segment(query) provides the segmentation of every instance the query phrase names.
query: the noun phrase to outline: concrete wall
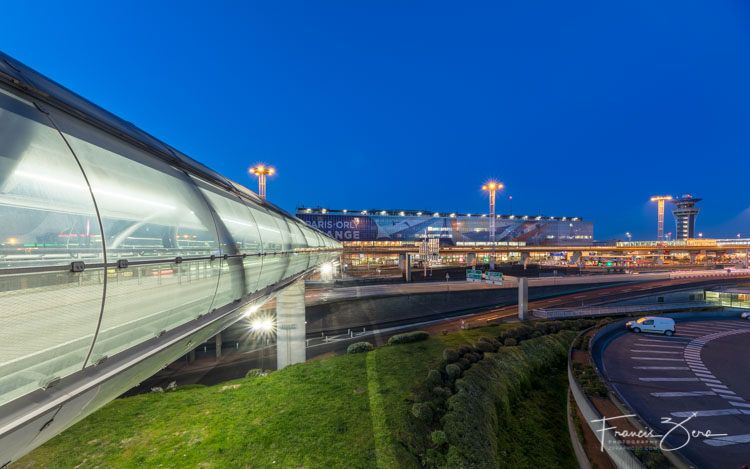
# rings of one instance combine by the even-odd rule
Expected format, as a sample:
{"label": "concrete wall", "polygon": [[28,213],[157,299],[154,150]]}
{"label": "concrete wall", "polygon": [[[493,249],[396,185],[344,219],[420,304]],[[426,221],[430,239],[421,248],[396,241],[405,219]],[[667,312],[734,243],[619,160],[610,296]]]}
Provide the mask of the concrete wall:
{"label": "concrete wall", "polygon": [[[447,286],[445,291],[437,293],[423,293],[395,296],[381,296],[347,300],[308,306],[306,311],[307,333],[331,332],[349,328],[368,327],[372,324],[409,320],[431,316],[442,315],[473,309],[517,304],[518,293],[516,288],[485,290],[463,291],[448,291]],[[602,288],[609,284],[596,283],[570,285],[529,287],[529,300],[594,288]]]}

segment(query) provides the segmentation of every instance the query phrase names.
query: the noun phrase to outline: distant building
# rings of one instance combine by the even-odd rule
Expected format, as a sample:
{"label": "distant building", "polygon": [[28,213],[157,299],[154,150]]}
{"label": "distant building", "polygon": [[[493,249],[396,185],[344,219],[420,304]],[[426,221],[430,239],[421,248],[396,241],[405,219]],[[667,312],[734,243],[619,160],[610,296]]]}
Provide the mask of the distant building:
{"label": "distant building", "polygon": [[695,237],[695,220],[700,208],[695,207],[696,203],[703,199],[693,197],[689,194],[684,194],[681,196],[670,201],[677,206],[672,212],[675,218],[676,228],[676,240],[680,240],[691,239]]}
{"label": "distant building", "polygon": [[[425,239],[438,239],[440,246],[490,246],[489,214],[466,214],[424,211],[402,210],[334,210],[330,209],[298,207],[296,215],[299,219],[347,245],[379,244],[393,246],[405,244],[415,245]],[[535,246],[546,245],[555,246],[590,245],[593,241],[593,223],[577,217],[559,217],[523,215],[496,215],[495,225],[496,229],[495,241],[497,246]]]}

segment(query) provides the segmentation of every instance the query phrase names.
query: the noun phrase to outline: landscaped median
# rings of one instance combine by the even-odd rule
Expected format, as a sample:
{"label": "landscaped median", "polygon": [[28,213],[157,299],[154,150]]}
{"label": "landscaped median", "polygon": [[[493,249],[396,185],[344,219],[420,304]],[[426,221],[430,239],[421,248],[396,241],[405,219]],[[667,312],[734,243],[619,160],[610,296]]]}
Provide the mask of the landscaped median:
{"label": "landscaped median", "polygon": [[287,467],[293,468],[498,467],[576,467],[565,425],[565,362],[567,347],[576,334],[566,330],[589,326],[585,320],[570,321],[491,326],[431,337],[413,332],[369,352],[367,346],[355,347],[355,353],[294,365],[270,374],[253,373],[246,378],[211,387],[192,387],[171,392],[145,394],[114,401],[17,462],[13,467]]}

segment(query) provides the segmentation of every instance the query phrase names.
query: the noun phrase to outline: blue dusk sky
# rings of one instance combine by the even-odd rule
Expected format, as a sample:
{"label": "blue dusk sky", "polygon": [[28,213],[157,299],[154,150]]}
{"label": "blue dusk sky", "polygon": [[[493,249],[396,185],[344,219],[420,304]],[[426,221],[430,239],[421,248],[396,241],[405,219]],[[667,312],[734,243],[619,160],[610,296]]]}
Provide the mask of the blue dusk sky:
{"label": "blue dusk sky", "polygon": [[[462,2],[419,1],[339,2],[282,1],[250,2],[189,1],[109,2],[5,2],[0,20],[1,50],[236,181],[256,190],[246,168],[257,162],[273,163],[279,173],[269,181],[268,199],[292,212],[297,204],[348,209],[396,208],[483,213],[488,201],[479,186],[493,177],[507,187],[498,196],[498,213],[509,213],[508,196],[513,196],[513,213],[581,217],[594,222],[596,239],[623,238],[628,230],[638,239],[656,238],[656,205],[647,201],[653,195],[689,193],[704,198],[696,227],[708,237],[750,236],[750,157],[750,5],[745,1],[634,0],[626,2],[524,1]],[[666,231],[674,231],[673,216],[666,215]]]}

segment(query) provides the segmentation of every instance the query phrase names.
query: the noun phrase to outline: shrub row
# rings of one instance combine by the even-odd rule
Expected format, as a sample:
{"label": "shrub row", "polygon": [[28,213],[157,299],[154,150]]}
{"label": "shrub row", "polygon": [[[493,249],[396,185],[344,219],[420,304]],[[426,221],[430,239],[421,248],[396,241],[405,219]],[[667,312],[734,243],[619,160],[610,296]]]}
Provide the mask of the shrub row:
{"label": "shrub row", "polygon": [[572,370],[584,393],[592,397],[608,397],[608,392],[607,387],[601,381],[595,370],[591,364],[585,364],[574,360],[571,364]]}
{"label": "shrub row", "polygon": [[420,341],[425,340],[429,338],[429,333],[422,331],[412,331],[414,332],[409,332],[395,335],[390,337],[388,341],[388,345],[402,344]]}
{"label": "shrub row", "polygon": [[532,374],[555,363],[566,360],[568,345],[576,335],[571,331],[564,331],[559,333],[525,341],[520,347],[501,348],[497,354],[489,355],[475,366],[463,373],[463,377],[455,382],[456,392],[446,401],[447,411],[441,420],[442,430],[445,434],[445,443],[438,445],[433,438],[434,448],[428,450],[424,462],[431,467],[499,467],[496,435],[500,417],[510,415],[510,407],[515,400],[522,398],[524,388],[528,387]]}

